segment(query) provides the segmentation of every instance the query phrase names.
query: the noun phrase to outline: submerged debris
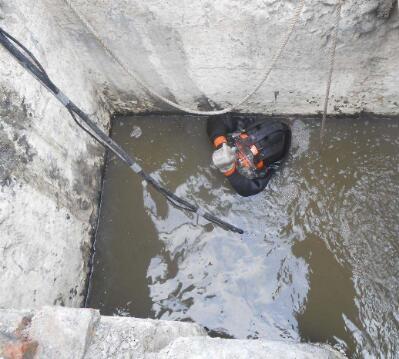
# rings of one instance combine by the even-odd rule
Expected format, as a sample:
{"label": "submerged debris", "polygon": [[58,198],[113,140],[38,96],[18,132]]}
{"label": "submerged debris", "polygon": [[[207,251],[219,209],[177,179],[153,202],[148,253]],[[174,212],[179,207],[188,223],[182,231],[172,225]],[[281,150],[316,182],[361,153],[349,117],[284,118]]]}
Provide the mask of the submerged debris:
{"label": "submerged debris", "polygon": [[140,127],[138,126],[133,126],[133,128],[130,134],[130,137],[133,138],[137,139],[137,138],[141,137],[142,133],[142,131]]}

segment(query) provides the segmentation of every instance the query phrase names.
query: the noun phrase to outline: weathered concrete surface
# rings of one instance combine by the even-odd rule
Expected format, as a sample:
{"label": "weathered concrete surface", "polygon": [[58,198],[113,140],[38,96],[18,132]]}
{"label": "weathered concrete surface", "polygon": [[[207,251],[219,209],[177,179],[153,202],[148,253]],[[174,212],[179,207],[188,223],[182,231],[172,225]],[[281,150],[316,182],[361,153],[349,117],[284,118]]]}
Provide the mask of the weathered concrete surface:
{"label": "weathered concrete surface", "polygon": [[35,313],[31,320],[31,325],[26,330],[26,335],[30,338],[38,343],[37,354],[38,358],[82,358],[88,347],[97,325],[100,320],[100,316],[99,312],[91,309],[81,310],[74,310],[66,308],[56,307],[44,307],[43,309]]}
{"label": "weathered concrete surface", "polygon": [[91,309],[76,309],[56,307],[45,307],[40,310],[34,311],[22,311],[0,310],[0,357],[7,359],[26,358],[59,359],[80,358],[90,359],[127,358],[160,359],[204,359],[215,358],[264,359],[289,358],[304,359],[308,358],[329,359],[337,359],[344,358],[341,354],[325,346],[284,342],[256,340],[232,340],[207,338],[205,331],[198,324],[115,317],[100,317],[99,312]]}
{"label": "weathered concrete surface", "polygon": [[90,359],[136,357],[138,358],[154,354],[154,358],[159,358],[155,354],[167,346],[176,339],[183,337],[206,336],[206,332],[198,324],[167,321],[149,320],[121,317],[101,317],[101,321],[97,327],[92,339],[85,358]]}
{"label": "weathered concrete surface", "polygon": [[[73,306],[82,305],[82,295],[86,278],[88,256],[91,244],[92,223],[96,217],[101,164],[103,156],[102,150],[74,125],[65,111],[27,74],[1,48],[0,53],[0,223],[0,307],[33,307],[37,305],[58,303]],[[0,5],[3,26],[24,42],[41,58],[50,75],[57,74],[57,82],[71,94],[90,113],[96,114],[103,124],[107,125],[109,116],[97,94],[97,89],[83,63],[72,59],[76,58],[71,42],[68,38],[61,39],[57,26],[52,19],[44,2],[2,1]]]}
{"label": "weathered concrete surface", "polygon": [[[103,151],[74,125],[66,112],[1,49],[0,50],[0,286],[0,307],[32,307],[56,303],[80,307],[83,298],[92,230],[96,215]],[[250,90],[271,58],[296,4],[291,1],[196,0],[191,2],[151,0],[145,2],[137,0],[73,0],[75,6],[90,20],[113,50],[153,87],[185,105],[195,107],[213,102],[221,106],[237,100]],[[62,0],[0,0],[0,15],[2,25],[35,53],[56,83],[74,100],[106,128],[112,111],[139,111],[168,108],[149,96],[114,64]],[[355,0],[345,3],[337,56],[338,60],[333,103],[337,111],[352,112],[363,110],[389,114],[398,112],[399,44],[399,19],[395,2],[384,0]],[[316,2],[308,1],[300,25],[270,81],[242,110],[257,112],[312,113],[321,109],[327,64],[326,55],[328,40],[332,25],[335,0],[324,0]]]}
{"label": "weathered concrete surface", "polygon": [[[116,3],[111,0],[74,0],[75,7],[90,21],[113,51],[117,54],[151,86],[181,103],[196,108],[198,104],[213,102],[222,107],[241,98],[252,89],[277,49],[297,1],[258,1],[224,0],[220,1],[198,0],[189,2],[153,0],[145,1],[130,0]],[[336,74],[332,94],[331,111],[350,113],[364,110],[377,113],[390,114],[399,112],[397,80],[399,76],[399,16],[393,0],[355,0],[344,2],[342,26],[338,43]],[[314,113],[322,109],[328,65],[328,42],[334,23],[335,0],[307,1],[299,26],[270,80],[242,109],[255,112],[301,113],[305,114]],[[141,98],[143,93],[137,91],[137,84],[126,76],[118,69],[109,80],[122,93],[124,102],[115,102],[119,110],[131,109],[125,100]]]}
{"label": "weathered concrete surface", "polygon": [[311,359],[315,358],[322,359],[335,359],[344,358],[344,356],[327,346],[322,346],[307,344],[277,341],[255,340],[229,340],[214,338],[198,337],[196,338],[178,338],[161,351],[156,358],[163,359],[184,359],[188,358],[193,359],[221,358],[238,359]]}

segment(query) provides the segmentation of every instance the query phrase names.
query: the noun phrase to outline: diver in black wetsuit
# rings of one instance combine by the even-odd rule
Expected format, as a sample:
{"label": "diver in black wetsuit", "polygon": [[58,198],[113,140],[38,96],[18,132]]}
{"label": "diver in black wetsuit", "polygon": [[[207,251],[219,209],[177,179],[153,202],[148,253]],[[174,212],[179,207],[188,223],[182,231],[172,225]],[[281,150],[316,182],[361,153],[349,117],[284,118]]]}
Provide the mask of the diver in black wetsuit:
{"label": "diver in black wetsuit", "polygon": [[291,131],[288,125],[281,121],[264,119],[260,120],[248,115],[224,115],[209,117],[207,121],[207,132],[210,139],[215,148],[212,159],[215,165],[228,179],[232,187],[242,196],[247,197],[259,193],[267,186],[272,174],[272,170],[271,165],[282,161],[288,153],[291,141]]}

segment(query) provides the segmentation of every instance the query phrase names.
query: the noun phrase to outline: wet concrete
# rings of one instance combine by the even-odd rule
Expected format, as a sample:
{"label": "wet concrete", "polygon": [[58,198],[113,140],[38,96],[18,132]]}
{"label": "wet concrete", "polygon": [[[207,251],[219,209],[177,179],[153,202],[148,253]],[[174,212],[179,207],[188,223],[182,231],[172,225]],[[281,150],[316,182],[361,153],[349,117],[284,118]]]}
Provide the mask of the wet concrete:
{"label": "wet concrete", "polygon": [[101,211],[95,246],[94,266],[89,291],[88,306],[98,308],[106,315],[115,314],[198,322],[214,333],[239,338],[289,339],[329,343],[345,351],[352,357],[395,357],[399,344],[399,255],[398,237],[399,229],[399,155],[399,119],[366,116],[350,119],[329,119],[323,147],[320,143],[318,120],[289,118],[293,131],[293,147],[288,161],[272,180],[267,190],[257,196],[245,199],[238,196],[229,188],[228,183],[210,164],[211,148],[205,133],[204,121],[196,117],[187,117],[151,115],[119,118],[114,121],[113,137],[134,154],[145,169],[178,194],[194,201],[246,230],[244,236],[228,233],[196,219],[173,208],[157,193],[146,186],[116,159],[109,157],[105,174]]}

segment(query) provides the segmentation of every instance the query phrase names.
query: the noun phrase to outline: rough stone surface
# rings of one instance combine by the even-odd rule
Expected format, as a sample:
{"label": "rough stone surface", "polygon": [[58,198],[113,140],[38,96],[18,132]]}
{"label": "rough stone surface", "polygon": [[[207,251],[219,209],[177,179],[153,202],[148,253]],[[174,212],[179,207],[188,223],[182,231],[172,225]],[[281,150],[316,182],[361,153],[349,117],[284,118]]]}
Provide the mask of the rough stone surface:
{"label": "rough stone surface", "polygon": [[255,340],[230,340],[210,338],[178,338],[161,351],[156,358],[159,359],[184,359],[188,358],[193,359],[221,358],[238,359],[309,359],[313,358],[324,359],[339,359],[344,357],[336,351],[327,346],[321,346],[308,344],[277,341]]}
{"label": "rough stone surface", "polygon": [[26,329],[30,326],[34,311],[10,310],[0,310],[0,358],[9,359],[32,358],[37,352],[38,343],[30,338],[26,333]]}
{"label": "rough stone surface", "polygon": [[319,346],[299,343],[256,340],[211,339],[206,336],[206,332],[198,324],[140,319],[121,317],[100,317],[99,312],[91,309],[78,309],[55,307],[45,307],[40,310],[30,311],[0,310],[0,357],[5,359],[28,358],[36,357],[43,359],[63,358],[90,359],[120,359],[124,358],[141,359],[207,359],[211,358],[248,359],[288,358],[305,359],[309,358],[328,359],[337,359],[344,358],[341,354],[326,346]]}
{"label": "rough stone surface", "polygon": [[[48,304],[82,305],[93,224],[97,214],[100,171],[103,160],[103,151],[77,128],[57,102],[12,60],[4,50],[0,51],[0,307],[35,307]],[[187,106],[195,107],[223,106],[239,99],[253,87],[273,55],[297,2],[289,1],[196,0],[191,2],[152,0],[144,1],[134,0],[72,0],[75,5],[94,25],[111,48],[149,84],[165,95]],[[0,17],[2,25],[36,54],[57,84],[78,104],[107,128],[112,111],[140,111],[169,108],[151,97],[115,65],[62,0],[0,0]],[[333,88],[332,111],[349,113],[363,110],[387,114],[398,113],[399,41],[399,18],[396,2],[384,0],[354,0],[344,2],[342,26],[338,45],[336,75]],[[333,21],[335,0],[307,1],[299,26],[270,80],[242,110],[254,112],[313,113],[321,109],[327,66],[326,55]]]}
{"label": "rough stone surface", "polygon": [[192,323],[187,323],[167,321],[149,320],[121,317],[102,317],[101,322],[98,326],[86,356],[87,359],[116,358],[139,358],[156,353],[166,347],[174,340],[181,337],[185,337],[202,336],[206,336],[206,331],[196,324]]}
{"label": "rough stone surface", "polygon": [[397,6],[397,0],[386,0],[384,1],[380,1],[380,2],[377,9],[377,13],[379,17],[384,18],[388,18],[391,14],[396,3]]}
{"label": "rough stone surface", "polygon": [[98,311],[90,309],[80,310],[74,310],[69,308],[53,307],[45,307],[33,316],[29,330],[29,336],[38,342],[37,354],[39,358],[56,358],[60,359],[77,358],[83,358],[85,354],[91,338],[95,332],[97,323],[100,321],[100,315]]}

